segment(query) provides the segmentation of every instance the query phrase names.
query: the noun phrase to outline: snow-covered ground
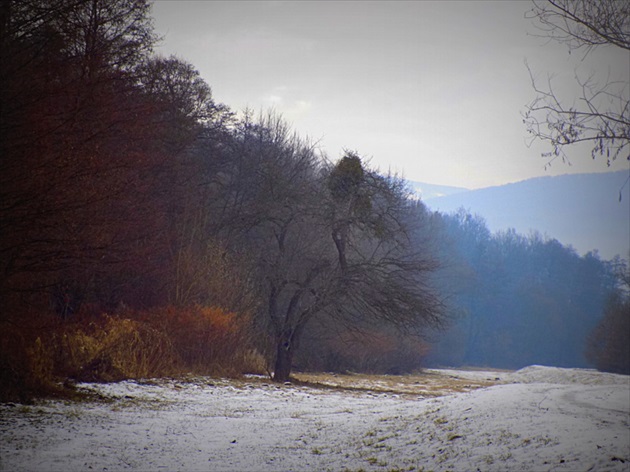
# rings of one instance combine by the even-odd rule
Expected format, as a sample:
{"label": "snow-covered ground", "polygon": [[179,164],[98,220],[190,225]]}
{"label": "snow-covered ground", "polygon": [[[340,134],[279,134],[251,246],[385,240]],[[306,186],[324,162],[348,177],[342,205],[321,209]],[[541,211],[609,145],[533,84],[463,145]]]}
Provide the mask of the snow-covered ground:
{"label": "snow-covered ground", "polygon": [[80,385],[102,395],[102,400],[75,402],[53,401],[33,406],[0,404],[0,470],[12,471],[137,470],[225,471],[398,470],[517,470],[548,471],[630,470],[630,377],[585,370],[533,366],[514,372],[441,370],[427,372],[427,377],[479,382],[491,381],[496,385],[435,397],[371,390],[364,385],[357,390],[297,385],[276,385],[257,377],[239,381],[198,378],[187,381],[165,380]]}

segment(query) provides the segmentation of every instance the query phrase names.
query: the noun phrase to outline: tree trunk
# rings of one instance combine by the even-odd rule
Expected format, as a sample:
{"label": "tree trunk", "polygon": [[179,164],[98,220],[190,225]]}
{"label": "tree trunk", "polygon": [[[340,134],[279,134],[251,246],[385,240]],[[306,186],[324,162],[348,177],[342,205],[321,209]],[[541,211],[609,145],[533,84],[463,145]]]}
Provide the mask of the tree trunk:
{"label": "tree trunk", "polygon": [[294,354],[298,348],[303,331],[306,324],[306,320],[304,320],[288,333],[281,337],[277,345],[277,349],[273,380],[277,382],[284,382],[289,381],[292,368],[292,362]]}
{"label": "tree trunk", "polygon": [[277,382],[285,382],[289,380],[292,366],[293,350],[291,343],[284,340],[281,340],[278,344],[274,371],[273,380]]}

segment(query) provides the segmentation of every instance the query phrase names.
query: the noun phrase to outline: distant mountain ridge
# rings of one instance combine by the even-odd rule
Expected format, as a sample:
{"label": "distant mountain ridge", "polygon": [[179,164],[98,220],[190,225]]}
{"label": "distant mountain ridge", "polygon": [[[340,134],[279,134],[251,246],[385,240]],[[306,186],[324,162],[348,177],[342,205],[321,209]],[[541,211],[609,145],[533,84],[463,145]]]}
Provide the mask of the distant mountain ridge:
{"label": "distant mountain ridge", "polygon": [[612,259],[616,254],[627,260],[630,249],[630,183],[627,182],[629,171],[619,171],[606,173],[576,174],[534,178],[511,184],[468,191],[454,187],[446,187],[454,190],[449,194],[434,196],[436,192],[429,186],[425,192],[422,182],[412,183],[412,188],[420,188],[418,194],[430,209],[447,213],[463,208],[474,214],[484,217],[490,230],[494,232],[511,228],[524,235],[535,231],[559,241],[564,245],[571,245],[580,255],[596,249],[603,259]]}
{"label": "distant mountain ridge", "polygon": [[411,190],[424,201],[431,199],[470,191],[470,189],[458,187],[430,184],[422,182],[408,181]]}

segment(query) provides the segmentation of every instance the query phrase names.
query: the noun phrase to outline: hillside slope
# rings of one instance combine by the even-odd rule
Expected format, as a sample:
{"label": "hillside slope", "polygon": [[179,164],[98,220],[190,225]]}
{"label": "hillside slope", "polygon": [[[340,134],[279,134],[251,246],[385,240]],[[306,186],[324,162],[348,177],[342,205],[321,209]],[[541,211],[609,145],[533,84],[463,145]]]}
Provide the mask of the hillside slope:
{"label": "hillside slope", "polygon": [[423,182],[413,181],[406,181],[409,185],[410,190],[416,194],[416,196],[424,201],[435,198],[447,196],[464,192],[469,192],[470,189],[459,187],[441,185],[431,184]]}
{"label": "hillside slope", "polygon": [[627,171],[605,173],[579,174],[536,178],[501,186],[461,192],[441,197],[422,199],[431,210],[449,213],[462,208],[484,217],[490,230],[494,232],[511,228],[522,234],[537,231],[574,248],[581,254],[597,249],[603,259],[610,259],[617,255],[627,259],[630,248],[630,185]]}

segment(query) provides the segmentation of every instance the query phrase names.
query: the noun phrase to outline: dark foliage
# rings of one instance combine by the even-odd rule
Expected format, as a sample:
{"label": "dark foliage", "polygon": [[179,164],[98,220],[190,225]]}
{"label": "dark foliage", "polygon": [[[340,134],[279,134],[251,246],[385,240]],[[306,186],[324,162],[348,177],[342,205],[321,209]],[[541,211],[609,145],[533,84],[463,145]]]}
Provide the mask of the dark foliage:
{"label": "dark foliage", "polygon": [[599,370],[616,373],[630,375],[630,270],[626,267],[621,266],[618,271],[621,287],[613,292],[607,300],[604,315],[590,335],[586,349],[586,356]]}

